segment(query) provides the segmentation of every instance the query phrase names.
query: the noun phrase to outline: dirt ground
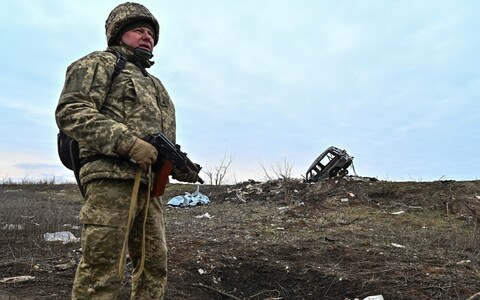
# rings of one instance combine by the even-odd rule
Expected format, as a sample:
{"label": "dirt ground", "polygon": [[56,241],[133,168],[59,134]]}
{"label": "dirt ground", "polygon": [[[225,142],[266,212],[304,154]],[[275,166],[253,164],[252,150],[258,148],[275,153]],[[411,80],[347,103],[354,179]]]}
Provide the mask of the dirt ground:
{"label": "dirt ground", "polygon": [[[391,182],[359,177],[344,177],[309,185],[298,180],[279,180],[260,183],[251,181],[229,186],[200,186],[200,192],[208,196],[211,202],[207,205],[188,208],[165,208],[167,219],[167,235],[169,250],[169,280],[166,299],[214,299],[363,299],[368,296],[381,295],[386,299],[467,299],[480,291],[480,181]],[[0,190],[0,281],[17,276],[27,276],[23,282],[0,282],[0,300],[27,299],[68,299],[75,271],[80,255],[80,243],[45,242],[44,234],[48,232],[69,231],[80,238],[78,215],[81,204],[80,194],[75,185],[1,185]],[[170,185],[164,198],[195,191],[195,185]],[[127,275],[119,299],[128,299],[131,278]]]}

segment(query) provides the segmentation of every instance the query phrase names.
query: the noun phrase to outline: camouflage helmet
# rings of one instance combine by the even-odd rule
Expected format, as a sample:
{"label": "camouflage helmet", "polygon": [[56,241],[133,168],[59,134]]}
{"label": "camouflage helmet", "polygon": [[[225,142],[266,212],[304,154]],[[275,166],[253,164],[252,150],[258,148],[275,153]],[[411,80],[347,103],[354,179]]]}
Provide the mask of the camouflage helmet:
{"label": "camouflage helmet", "polygon": [[154,32],[154,45],[157,44],[159,36],[159,24],[157,20],[146,7],[140,4],[131,2],[126,2],[115,7],[110,13],[105,23],[105,27],[108,46],[114,46],[127,27],[133,23],[145,23],[150,25]]}

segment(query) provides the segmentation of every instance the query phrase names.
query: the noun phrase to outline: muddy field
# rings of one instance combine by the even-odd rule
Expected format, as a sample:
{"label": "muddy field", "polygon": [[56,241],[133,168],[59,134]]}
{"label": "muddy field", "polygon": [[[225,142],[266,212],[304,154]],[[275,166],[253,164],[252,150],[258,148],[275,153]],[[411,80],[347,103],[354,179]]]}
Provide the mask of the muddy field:
{"label": "muddy field", "polygon": [[[211,204],[190,208],[166,208],[169,251],[169,281],[166,299],[252,299],[363,299],[368,296],[381,295],[386,299],[466,299],[480,292],[480,181],[393,182],[379,181],[369,178],[347,177],[342,179],[331,179],[315,184],[306,184],[296,180],[279,180],[260,183],[249,182],[228,186],[201,186],[199,190],[210,198]],[[0,189],[0,299],[68,299],[74,274],[80,255],[80,243],[45,242],[44,234],[49,232],[68,231],[80,238],[78,215],[81,204],[80,194],[74,185],[4,185]],[[196,190],[193,185],[171,185],[167,190],[166,198]],[[128,299],[131,278],[127,275],[120,299]],[[23,282],[11,282],[9,278],[23,275]]]}

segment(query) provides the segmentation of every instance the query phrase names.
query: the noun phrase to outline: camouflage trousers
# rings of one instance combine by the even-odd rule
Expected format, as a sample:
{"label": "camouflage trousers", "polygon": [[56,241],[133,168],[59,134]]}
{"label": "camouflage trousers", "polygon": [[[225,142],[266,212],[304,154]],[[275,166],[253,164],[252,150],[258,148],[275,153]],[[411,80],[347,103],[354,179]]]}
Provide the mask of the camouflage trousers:
{"label": "camouflage trousers", "polygon": [[[103,179],[91,181],[85,185],[86,191],[85,201],[80,213],[80,219],[84,225],[81,238],[82,256],[77,269],[72,292],[72,299],[116,299],[122,284],[124,275],[119,272],[123,246],[127,230],[128,215],[133,187],[133,180],[112,180]],[[165,236],[165,222],[161,205],[161,198],[151,197],[145,227],[145,257],[144,270],[138,280],[132,282],[131,299],[163,299],[167,275],[167,250]],[[132,227],[129,233],[128,248],[128,253],[135,271],[139,268],[142,252],[142,234],[146,200],[148,195],[147,186],[141,184],[138,196],[138,201]]]}

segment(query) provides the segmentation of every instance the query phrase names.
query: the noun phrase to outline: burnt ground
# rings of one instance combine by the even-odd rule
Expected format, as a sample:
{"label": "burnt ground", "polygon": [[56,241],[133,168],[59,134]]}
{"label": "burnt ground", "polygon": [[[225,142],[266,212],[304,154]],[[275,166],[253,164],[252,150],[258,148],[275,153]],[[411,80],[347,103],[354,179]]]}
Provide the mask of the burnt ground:
{"label": "burnt ground", "polygon": [[[357,177],[345,177],[308,185],[296,180],[280,180],[261,183],[248,182],[227,186],[200,186],[200,192],[210,197],[211,204],[192,208],[166,208],[169,251],[169,281],[166,299],[342,299],[362,299],[372,295],[382,295],[386,299],[466,299],[480,291],[480,181],[391,182]],[[0,280],[17,276],[33,276],[23,282],[0,283],[0,299],[68,299],[76,265],[80,256],[80,243],[47,242],[43,240],[44,233],[67,230],[80,237],[78,214],[81,204],[80,196],[75,185],[5,185],[0,185]],[[167,190],[166,198],[195,190],[193,185],[170,185]],[[127,275],[119,299],[128,299],[131,278]]]}

